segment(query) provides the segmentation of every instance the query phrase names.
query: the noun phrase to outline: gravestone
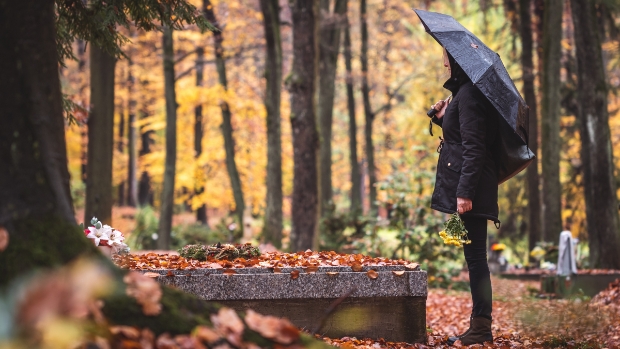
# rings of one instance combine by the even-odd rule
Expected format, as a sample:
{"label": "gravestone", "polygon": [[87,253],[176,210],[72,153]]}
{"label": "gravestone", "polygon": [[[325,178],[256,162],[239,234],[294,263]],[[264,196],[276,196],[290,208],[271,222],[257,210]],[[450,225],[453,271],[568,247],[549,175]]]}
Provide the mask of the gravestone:
{"label": "gravestone", "polygon": [[426,319],[427,273],[418,269],[409,270],[399,265],[365,266],[361,271],[353,271],[350,266],[322,266],[314,269],[285,267],[277,272],[272,268],[205,269],[183,270],[144,270],[159,273],[157,281],[195,295],[205,300],[214,301],[239,311],[251,309],[263,314],[287,318],[297,326],[305,330],[333,338],[349,337],[382,339],[395,342],[422,343],[426,341]]}

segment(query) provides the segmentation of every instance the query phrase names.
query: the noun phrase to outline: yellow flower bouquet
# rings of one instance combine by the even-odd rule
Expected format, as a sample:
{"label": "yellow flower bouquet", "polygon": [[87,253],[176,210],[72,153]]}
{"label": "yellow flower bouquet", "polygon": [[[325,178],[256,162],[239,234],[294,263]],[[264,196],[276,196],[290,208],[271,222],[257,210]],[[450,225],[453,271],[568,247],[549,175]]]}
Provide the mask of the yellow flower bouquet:
{"label": "yellow flower bouquet", "polygon": [[465,244],[470,244],[471,242],[468,237],[468,233],[464,225],[463,221],[460,217],[458,213],[454,213],[444,224],[445,229],[438,233],[446,245],[451,245],[461,247]]}

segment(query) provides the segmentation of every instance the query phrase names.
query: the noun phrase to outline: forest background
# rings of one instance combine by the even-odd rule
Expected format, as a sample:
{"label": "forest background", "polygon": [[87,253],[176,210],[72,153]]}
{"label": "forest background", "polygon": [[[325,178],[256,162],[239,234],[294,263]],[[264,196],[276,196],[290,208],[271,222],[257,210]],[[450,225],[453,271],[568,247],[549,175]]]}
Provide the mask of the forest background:
{"label": "forest background", "polygon": [[[578,47],[571,2],[530,0],[430,1],[357,0],[316,1],[318,49],[315,62],[318,72],[312,102],[316,109],[317,142],[305,144],[316,151],[320,180],[312,177],[317,188],[309,197],[316,201],[316,211],[302,211],[297,225],[310,231],[310,240],[295,236],[294,188],[295,178],[294,104],[296,100],[293,31],[294,14],[287,1],[192,1],[220,31],[202,33],[196,26],[167,32],[172,39],[162,40],[167,31],[144,32],[131,27],[117,29],[131,40],[122,44],[123,56],[93,65],[92,46],[78,40],[72,47],[76,60],[66,60],[60,76],[69,116],[66,129],[71,188],[78,221],[88,222],[92,214],[122,230],[135,230],[136,247],[168,248],[206,234],[211,240],[242,240],[245,223],[253,226],[252,238],[292,250],[316,247],[346,249],[378,254],[421,251],[420,236],[428,237],[440,230],[444,216],[429,209],[438,155],[440,128],[431,136],[425,114],[431,104],[448,94],[441,86],[448,77],[442,63],[441,48],[424,30],[411,8],[420,8],[452,15],[499,54],[530,107],[530,146],[542,160],[500,187],[500,219],[503,223],[496,236],[510,243],[519,261],[527,262],[527,254],[538,241],[556,242],[560,231],[566,227],[583,241],[593,240],[588,225],[585,190],[588,184],[582,153],[578,83]],[[619,6],[616,1],[596,1],[598,46],[605,74],[608,121],[602,116],[616,155],[620,134]],[[113,128],[97,125],[92,111],[94,93],[109,97],[113,91]],[[277,149],[269,130],[275,114],[281,126],[281,166],[268,166],[269,149]],[[617,204],[606,202],[616,216],[599,218],[612,228],[612,234],[597,231],[617,252],[619,241]],[[166,207],[166,168],[170,175],[171,130],[176,138],[173,205]],[[274,49],[273,37],[281,38],[281,69],[275,91],[267,78],[274,69],[268,53]],[[608,154],[599,155],[613,160],[613,192],[620,185],[619,160]],[[96,163],[112,163],[112,183],[97,178],[107,171],[97,169]],[[165,97],[172,89],[176,106],[175,131]],[[392,229],[394,244],[381,250],[385,236],[377,233],[381,228]],[[266,108],[273,99],[273,90],[281,96],[280,113]],[[97,90],[93,76],[113,81],[106,91]],[[267,187],[269,182],[281,176],[281,198]],[[139,211],[125,210],[112,218],[111,205],[140,207]],[[114,151],[110,158],[89,149],[97,146]],[[590,258],[590,266],[614,267],[608,263]],[[280,35],[265,30],[270,19]],[[165,64],[172,68],[173,79],[166,79]],[[173,229],[172,211],[180,217]],[[169,241],[161,237],[170,232],[174,232]]]}

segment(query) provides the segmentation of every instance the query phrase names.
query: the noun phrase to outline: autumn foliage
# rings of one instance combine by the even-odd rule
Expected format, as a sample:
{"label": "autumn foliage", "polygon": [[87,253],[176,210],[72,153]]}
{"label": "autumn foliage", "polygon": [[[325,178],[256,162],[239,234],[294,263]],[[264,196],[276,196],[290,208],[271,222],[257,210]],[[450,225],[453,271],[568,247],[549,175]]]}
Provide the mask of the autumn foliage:
{"label": "autumn foliage", "polygon": [[119,267],[134,270],[174,269],[190,271],[199,268],[221,269],[226,268],[238,269],[247,268],[270,268],[277,272],[280,268],[291,267],[300,267],[313,272],[319,267],[348,266],[355,272],[361,272],[366,266],[403,266],[410,271],[418,269],[418,264],[402,259],[395,260],[383,257],[373,257],[360,254],[349,254],[337,253],[333,251],[319,252],[308,250],[304,252],[293,253],[273,252],[266,252],[254,258],[249,259],[237,258],[233,260],[219,259],[209,256],[205,261],[185,258],[178,255],[150,253],[142,254],[116,255],[113,260]]}

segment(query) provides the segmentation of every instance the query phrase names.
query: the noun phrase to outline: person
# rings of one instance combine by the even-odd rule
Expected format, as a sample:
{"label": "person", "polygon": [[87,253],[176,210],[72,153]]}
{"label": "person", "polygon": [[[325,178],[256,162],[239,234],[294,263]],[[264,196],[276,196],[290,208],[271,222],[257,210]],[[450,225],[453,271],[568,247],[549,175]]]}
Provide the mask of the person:
{"label": "person", "polygon": [[449,338],[449,344],[453,344],[459,339],[464,346],[493,340],[491,328],[492,320],[492,293],[489,269],[487,259],[487,221],[490,220],[499,225],[497,200],[498,194],[498,171],[495,151],[498,134],[498,116],[494,108],[480,90],[476,87],[450,54],[444,48],[444,65],[448,70],[450,77],[443,86],[452,93],[452,101],[439,101],[431,107],[438,112],[432,117],[432,122],[443,128],[443,138],[438,149],[440,153],[437,169],[435,186],[431,203],[431,209],[451,214],[457,212],[462,216],[471,244],[464,244],[464,253],[469,272],[470,285],[473,304],[469,329],[462,334]]}

